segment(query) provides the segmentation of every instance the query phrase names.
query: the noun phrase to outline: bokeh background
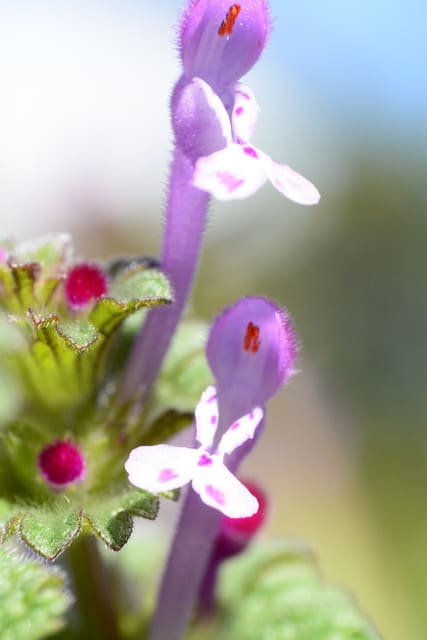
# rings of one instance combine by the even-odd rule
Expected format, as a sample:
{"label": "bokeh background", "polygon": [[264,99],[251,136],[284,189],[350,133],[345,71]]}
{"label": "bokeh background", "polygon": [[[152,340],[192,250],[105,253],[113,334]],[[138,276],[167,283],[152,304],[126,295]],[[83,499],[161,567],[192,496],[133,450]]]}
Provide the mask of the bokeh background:
{"label": "bokeh background", "polygon": [[[427,429],[427,346],[427,249],[427,83],[425,62],[427,58],[427,7],[422,0],[361,0],[357,3],[271,0],[275,28],[268,50],[248,79],[263,109],[255,142],[278,159],[289,163],[313,180],[324,196],[318,208],[303,208],[288,202],[267,186],[249,201],[213,205],[193,306],[207,320],[225,304],[246,293],[264,293],[279,299],[292,313],[302,341],[300,373],[271,404],[268,431],[246,467],[246,473],[264,485],[272,496],[268,533],[303,538],[315,547],[325,576],[350,588],[388,640],[422,640],[427,637]],[[0,0],[0,234],[26,237],[50,231],[70,231],[83,255],[103,257],[113,253],[158,253],[164,192],[171,147],[167,100],[178,72],[173,29],[181,2],[132,0]]]}

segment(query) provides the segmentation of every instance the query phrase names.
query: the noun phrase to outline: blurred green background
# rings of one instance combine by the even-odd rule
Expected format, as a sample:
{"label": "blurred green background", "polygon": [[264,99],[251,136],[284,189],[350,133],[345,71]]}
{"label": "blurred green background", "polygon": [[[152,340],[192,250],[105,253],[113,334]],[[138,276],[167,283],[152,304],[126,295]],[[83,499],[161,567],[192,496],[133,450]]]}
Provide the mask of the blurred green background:
{"label": "blurred green background", "polygon": [[[327,577],[351,589],[388,640],[421,640],[427,636],[427,555],[424,548],[427,537],[427,405],[426,178],[427,160],[426,5],[419,0],[351,3],[271,0],[275,28],[267,51],[249,80],[262,109],[255,143],[313,180],[323,195],[320,206],[306,209],[285,201],[268,186],[247,202],[213,205],[193,306],[207,320],[235,298],[248,293],[263,293],[278,299],[290,310],[301,337],[300,373],[271,403],[267,433],[246,465],[246,475],[258,479],[272,496],[268,533],[303,538],[314,546]],[[24,236],[63,229],[72,232],[82,255],[103,257],[112,253],[149,254],[158,252],[166,177],[171,146],[168,119],[168,96],[178,71],[172,27],[180,4],[175,0],[155,4],[134,0],[120,2],[19,0],[12,4],[0,1],[0,59],[2,87],[0,110],[0,199],[2,235]]]}

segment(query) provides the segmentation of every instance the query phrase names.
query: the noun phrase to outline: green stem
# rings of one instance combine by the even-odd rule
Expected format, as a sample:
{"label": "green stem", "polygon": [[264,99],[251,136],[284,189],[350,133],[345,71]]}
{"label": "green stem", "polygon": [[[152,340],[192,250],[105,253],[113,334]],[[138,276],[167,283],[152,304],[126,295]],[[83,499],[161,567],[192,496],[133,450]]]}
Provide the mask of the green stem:
{"label": "green stem", "polygon": [[120,635],[116,611],[113,598],[109,587],[112,581],[101,557],[97,542],[93,537],[83,535],[71,545],[68,551],[68,564],[72,578],[81,628],[80,638],[84,638],[108,640],[120,640]]}

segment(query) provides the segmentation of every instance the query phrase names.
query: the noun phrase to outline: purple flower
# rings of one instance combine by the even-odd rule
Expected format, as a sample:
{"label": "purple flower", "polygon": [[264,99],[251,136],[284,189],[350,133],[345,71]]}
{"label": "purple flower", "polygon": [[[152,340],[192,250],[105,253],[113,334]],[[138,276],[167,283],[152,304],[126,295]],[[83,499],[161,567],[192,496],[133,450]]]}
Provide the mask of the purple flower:
{"label": "purple flower", "polygon": [[184,14],[180,29],[179,44],[184,73],[187,78],[200,77],[217,90],[221,90],[236,83],[255,64],[263,50],[269,33],[271,24],[268,4],[267,0],[248,0],[244,3],[230,5],[229,0],[190,0]]}
{"label": "purple flower", "polygon": [[[191,490],[186,496],[159,593],[158,605],[152,624],[150,640],[181,640],[201,589],[206,594],[214,586],[209,577],[209,566],[221,525],[219,510],[228,515],[227,511],[218,505],[206,489],[207,485],[224,492],[228,509],[231,504],[232,518],[237,518],[242,484],[234,476],[240,464],[260,435],[264,421],[264,404],[294,372],[297,349],[297,338],[286,312],[273,302],[261,297],[247,297],[227,308],[216,320],[211,328],[206,350],[208,362],[216,379],[216,394],[207,391],[196,409],[197,439],[203,446],[197,450],[185,449],[184,474],[176,464],[176,451],[172,451],[173,461],[166,460],[165,452],[170,452],[171,448],[159,450],[158,459],[152,458],[153,448],[143,448],[144,463],[137,466],[138,471],[156,479],[156,485],[140,484],[143,488],[159,491],[158,482],[160,475],[173,482],[171,473],[177,476],[178,486],[190,481],[203,502]],[[249,516],[249,503],[243,499],[243,507]],[[182,589],[182,576],[186,576],[186,589]],[[214,456],[218,457],[215,466],[210,462]],[[217,511],[206,508],[204,503],[215,507]],[[257,419],[250,419],[251,410]],[[201,461],[208,462],[205,469]],[[206,475],[213,472],[213,478]],[[233,487],[239,487],[235,494]]]}
{"label": "purple flower", "polygon": [[151,311],[140,332],[120,385],[119,396],[125,402],[140,388],[147,397],[153,385],[188,298],[198,261],[205,226],[210,193],[220,199],[243,198],[253,193],[268,179],[286,196],[301,204],[313,204],[319,201],[319,193],[311,183],[286,165],[278,164],[250,143],[259,110],[252,92],[238,81],[253,66],[264,48],[270,29],[270,18],[267,0],[249,0],[243,4],[231,4],[224,0],[193,0],[188,3],[181,23],[179,45],[184,70],[173,92],[171,106],[172,123],[175,137],[175,147],[168,193],[162,251],[160,261],[162,268],[170,280],[175,294],[174,304],[167,309],[156,309]]}
{"label": "purple flower", "polygon": [[255,192],[268,180],[284,195],[299,204],[308,205],[316,204],[321,196],[314,185],[287,165],[280,164],[249,143],[254,131],[259,109],[252,91],[246,86],[239,83],[240,78],[254,65],[264,47],[270,26],[268,3],[264,0],[253,0],[244,4],[229,5],[225,1],[197,0],[190,3],[182,21],[180,47],[184,70],[183,76],[175,89],[172,101],[172,117],[177,143],[195,166],[192,184],[221,200],[228,200],[247,197]]}
{"label": "purple flower", "polygon": [[225,455],[229,454],[249,439],[253,438],[263,416],[262,408],[256,407],[248,414],[241,417],[231,425],[222,437],[215,452],[211,454],[214,438],[218,424],[218,407],[215,387],[210,386],[203,393],[195,411],[196,429],[196,438],[201,447],[195,449],[165,445],[142,446],[133,450],[125,464],[125,468],[129,475],[130,482],[140,488],[156,493],[167,491],[181,487],[191,481],[193,488],[205,504],[218,510],[230,518],[246,518],[258,512],[258,501],[242,483],[228,470],[223,461]]}
{"label": "purple flower", "polygon": [[225,398],[244,400],[244,407],[263,406],[289,378],[294,373],[298,347],[298,340],[287,312],[265,297],[246,297],[227,308],[217,318],[211,328],[206,350],[208,362],[216,380],[219,395]]}
{"label": "purple flower", "polygon": [[[209,107],[211,111],[209,118],[211,125],[211,132],[220,129],[223,145],[209,154],[201,154],[196,161],[193,182],[197,187],[208,192],[219,200],[228,200],[244,198],[253,194],[269,179],[275,188],[290,200],[303,205],[311,205],[319,203],[320,195],[316,187],[308,180],[287,165],[277,163],[268,155],[249,143],[254,131],[259,110],[253,94],[249,88],[241,84],[237,85],[234,94],[234,98],[230,119],[226,107],[216,94],[212,95],[212,90],[200,79],[192,80],[199,88],[203,85],[206,96],[205,110]],[[206,113],[203,118],[208,119]]]}

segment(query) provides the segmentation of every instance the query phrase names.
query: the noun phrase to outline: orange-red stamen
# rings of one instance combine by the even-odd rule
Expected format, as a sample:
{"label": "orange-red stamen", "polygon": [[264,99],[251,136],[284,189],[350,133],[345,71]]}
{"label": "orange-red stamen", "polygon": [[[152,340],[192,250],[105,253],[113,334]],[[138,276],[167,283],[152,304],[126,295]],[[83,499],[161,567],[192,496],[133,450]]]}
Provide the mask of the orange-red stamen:
{"label": "orange-red stamen", "polygon": [[260,328],[251,322],[248,323],[246,331],[243,342],[244,350],[254,353],[258,352],[261,343],[259,338],[260,334]]}
{"label": "orange-red stamen", "polygon": [[241,10],[241,5],[237,4],[233,4],[229,9],[224,20],[222,22],[218,30],[218,34],[222,37],[225,35],[231,35],[236,21],[239,14]]}

